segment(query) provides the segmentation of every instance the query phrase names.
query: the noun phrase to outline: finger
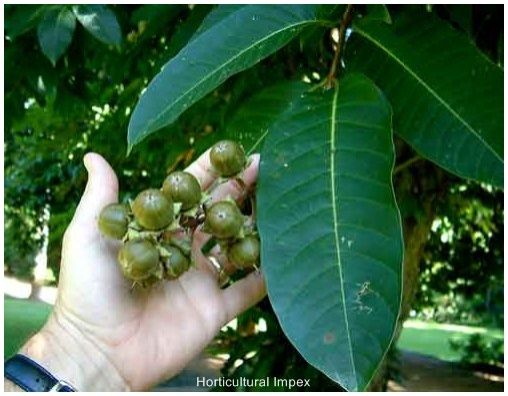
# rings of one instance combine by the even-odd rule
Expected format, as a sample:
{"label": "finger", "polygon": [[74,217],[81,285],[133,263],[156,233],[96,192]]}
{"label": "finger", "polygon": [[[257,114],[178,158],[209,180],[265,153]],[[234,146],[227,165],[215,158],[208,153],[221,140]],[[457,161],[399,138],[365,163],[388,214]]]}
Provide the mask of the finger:
{"label": "finger", "polygon": [[[249,157],[249,165],[239,176],[243,183],[242,185],[233,179],[216,187],[211,193],[211,197],[212,201],[218,201],[228,196],[238,200],[245,196],[245,192],[254,185],[257,179],[259,163],[259,154],[255,154]],[[212,235],[202,232],[199,227],[194,233],[193,242],[193,251],[197,252],[195,260],[199,268],[210,271],[216,276],[216,271],[206,256],[202,254],[201,249],[210,239]],[[210,251],[210,255],[218,259],[226,273],[230,275],[235,272],[236,268],[228,261],[217,246]]]}
{"label": "finger", "polygon": [[[197,268],[210,274],[217,279],[221,276],[225,276],[228,277],[238,270],[236,266],[228,260],[226,255],[217,244],[208,252],[204,254],[201,250],[203,246],[211,237],[210,235],[199,231],[196,231],[194,235],[192,244],[193,246],[192,250]],[[218,264],[221,268],[217,268],[216,264],[213,263],[211,257],[215,259]]]}
{"label": "finger", "polygon": [[195,161],[185,169],[185,172],[191,173],[198,181],[203,191],[209,188],[218,176],[213,170],[209,157],[209,153],[211,149],[208,149]]}
{"label": "finger", "polygon": [[204,271],[217,278],[219,277],[219,272],[215,269],[213,265],[201,250],[205,243],[210,239],[210,235],[204,233],[198,230],[196,230],[193,235],[192,242],[192,247],[191,251],[193,256],[193,259],[198,269]]}
{"label": "finger", "polygon": [[114,171],[104,158],[98,154],[94,153],[87,153],[84,158],[84,165],[88,172],[88,181],[85,190],[74,215],[72,222],[73,225],[89,225],[96,222],[100,212],[106,204],[117,202],[118,198],[118,180]]}
{"label": "finger", "polygon": [[219,245],[217,245],[212,248],[208,254],[208,256],[212,256],[216,258],[219,262],[221,265],[223,270],[227,275],[231,275],[239,269],[234,265],[234,264],[230,262],[225,253],[220,249]]}
{"label": "finger", "polygon": [[266,286],[261,270],[252,272],[244,278],[234,283],[222,291],[223,300],[227,316],[227,322],[233,319],[247,309],[256,304],[266,296]]}
{"label": "finger", "polygon": [[241,201],[245,196],[247,192],[255,183],[257,179],[259,163],[260,158],[259,154],[254,154],[249,157],[249,166],[238,176],[242,181],[241,183],[234,179],[231,180],[216,187],[211,193],[212,201],[216,201],[231,196],[233,199]]}
{"label": "finger", "polygon": [[[216,187],[211,193],[212,201],[216,201],[227,197],[228,195],[235,199],[241,198],[245,194],[245,190],[253,186],[257,178],[259,162],[259,155],[255,154],[249,157],[249,165],[239,176],[243,183],[243,186],[235,180],[231,180]],[[198,268],[210,273],[214,276],[218,276],[218,272],[208,258],[201,251],[202,247],[209,241],[212,235],[202,232],[199,228],[194,232],[192,250],[194,253],[194,259]],[[218,259],[227,274],[233,273],[236,269],[224,256],[225,256],[216,245],[208,254]],[[203,155],[188,168],[188,170],[195,165],[194,175],[204,175],[204,170],[199,168],[210,169],[208,154],[203,160]],[[215,176],[205,177],[205,186],[214,182]]]}
{"label": "finger", "polygon": [[[241,187],[237,181],[231,180],[218,186],[211,192],[212,200],[214,201],[222,199],[229,195],[233,198],[237,198],[243,194],[244,190],[253,186],[257,178],[259,162],[259,154],[255,154],[250,157],[249,165],[239,176],[246,187]],[[198,230],[195,231],[200,233],[196,239],[201,241],[201,245],[203,245],[212,237]],[[201,158],[196,161],[185,171],[187,171],[194,165],[199,168],[198,164],[201,160]],[[206,181],[211,183],[214,181],[210,179]],[[193,173],[195,176],[199,173]]]}

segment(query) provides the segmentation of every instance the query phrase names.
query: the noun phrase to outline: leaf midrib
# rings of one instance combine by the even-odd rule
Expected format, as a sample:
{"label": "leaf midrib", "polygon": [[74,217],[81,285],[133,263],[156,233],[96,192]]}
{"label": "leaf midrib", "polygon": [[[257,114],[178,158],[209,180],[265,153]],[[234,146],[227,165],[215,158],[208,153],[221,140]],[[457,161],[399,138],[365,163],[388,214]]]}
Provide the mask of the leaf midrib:
{"label": "leaf midrib", "polygon": [[[169,107],[160,114],[160,115],[149,121],[148,125],[152,125],[162,118],[173,108],[180,102],[185,98],[194,90],[205,81],[210,78],[219,71],[235,60],[246,52],[251,50],[255,46],[260,44],[274,36],[292,28],[303,25],[313,23],[321,23],[325,24],[327,21],[323,20],[313,19],[303,21],[289,25],[272,33],[261,40],[257,41],[238,53],[225,63],[224,63],[219,67],[215,69],[210,73],[206,75],[200,80],[186,91]],[[149,127],[144,129],[144,130],[141,134],[143,137],[150,129]],[[207,33],[211,29],[207,29],[203,34]],[[223,23],[224,21],[220,22]]]}
{"label": "leaf midrib", "polygon": [[486,142],[482,136],[478,134],[472,126],[465,120],[433,89],[426,83],[408,66],[392,52],[381,43],[366,32],[357,25],[355,31],[364,37],[369,40],[383,51],[400,65],[421,85],[437,99],[443,106],[447,110],[457,119],[475,136],[486,146],[502,164],[503,160],[497,152]]}
{"label": "leaf midrib", "polygon": [[335,175],[335,158],[336,150],[335,141],[337,117],[336,113],[339,90],[339,84],[337,84],[332,102],[332,107],[330,133],[330,167],[331,189],[331,195],[333,214],[333,220],[334,234],[337,257],[337,264],[339,272],[341,297],[343,311],[347,337],[349,348],[349,352],[352,370],[355,383],[356,385],[357,379],[356,369],[354,363],[352,343],[350,335],[349,325],[344,288],[344,283],[340,253],[340,249],[338,229],[338,216],[336,196]]}

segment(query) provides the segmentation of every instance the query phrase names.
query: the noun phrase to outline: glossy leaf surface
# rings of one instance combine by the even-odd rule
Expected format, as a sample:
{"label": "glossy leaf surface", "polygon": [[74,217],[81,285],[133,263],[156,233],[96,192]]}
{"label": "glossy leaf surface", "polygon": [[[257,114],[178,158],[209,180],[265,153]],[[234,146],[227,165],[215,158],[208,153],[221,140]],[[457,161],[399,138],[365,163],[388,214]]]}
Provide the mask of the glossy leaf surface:
{"label": "glossy leaf surface", "polygon": [[499,186],[503,186],[503,72],[473,45],[465,36],[437,18],[419,14],[419,22],[414,24],[415,16],[410,13],[396,20],[393,27],[379,21],[356,21],[348,46],[347,67],[365,73],[385,92],[394,109],[394,129],[399,135],[415,148],[418,153],[459,176],[489,183]]}
{"label": "glossy leaf surface", "polygon": [[[220,6],[206,17],[204,31],[192,40],[172,59],[163,67],[161,71],[151,82],[137,104],[130,121],[128,132],[128,143],[131,147],[153,132],[171,123],[184,111],[195,102],[214,89],[232,75],[250,67],[286,44],[306,27],[326,23],[326,20],[317,18],[321,8],[317,5],[247,5],[243,6],[225,6],[227,12]],[[210,26],[210,21],[216,22]]]}
{"label": "glossy leaf surface", "polygon": [[71,42],[75,27],[75,18],[72,12],[65,7],[47,10],[37,27],[37,33],[40,45],[43,52],[46,56],[54,65],[67,49]]}
{"label": "glossy leaf surface", "polygon": [[309,93],[298,96],[270,128],[263,146],[257,195],[258,223],[262,244],[262,266],[266,277],[269,297],[285,333],[305,359],[348,390],[362,390],[367,386],[391,341],[400,303],[403,245],[399,212],[395,202],[391,180],[394,157],[391,126],[391,110],[389,104],[374,84],[362,75],[354,74],[342,79],[335,90]]}

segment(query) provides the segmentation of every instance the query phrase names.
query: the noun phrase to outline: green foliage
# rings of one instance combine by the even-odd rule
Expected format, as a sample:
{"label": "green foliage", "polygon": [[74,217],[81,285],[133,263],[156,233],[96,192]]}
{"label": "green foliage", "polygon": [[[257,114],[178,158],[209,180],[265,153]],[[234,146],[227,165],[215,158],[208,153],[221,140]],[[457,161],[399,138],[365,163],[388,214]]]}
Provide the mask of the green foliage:
{"label": "green foliage", "polygon": [[424,256],[420,285],[414,306],[418,316],[437,321],[503,327],[504,290],[503,284],[504,264],[504,247],[502,230],[504,223],[503,194],[499,191],[493,191],[490,187],[460,182],[449,187],[449,192],[436,208],[436,215]]}
{"label": "green foliage", "polygon": [[8,38],[12,40],[33,28],[39,20],[43,12],[50,6],[33,5],[29,5],[22,7],[18,7],[11,5],[5,5],[5,20],[4,22],[5,32]]}
{"label": "green foliage", "polygon": [[57,61],[66,51],[71,43],[76,25],[76,20],[90,33],[97,39],[107,44],[119,45],[121,41],[121,30],[115,15],[106,5],[77,5],[72,7],[64,5],[21,7],[12,10],[11,22],[7,24],[6,30],[9,38],[13,39],[32,27],[38,20],[37,32],[41,50],[55,67]]}
{"label": "green foliage", "polygon": [[392,23],[392,20],[389,11],[385,5],[381,4],[369,4],[366,6],[367,10],[367,16],[369,20],[377,20],[390,24]]}
{"label": "green foliage", "polygon": [[502,366],[504,361],[504,341],[501,339],[487,339],[480,334],[473,334],[465,341],[458,341],[450,342],[452,349],[453,349],[461,353],[461,362],[468,364],[489,364],[494,365],[496,364]]}
{"label": "green foliage", "polygon": [[[187,46],[182,49],[175,58],[171,59],[149,85],[137,105],[130,120],[128,138],[129,149],[150,134],[171,123],[187,108],[219,85],[232,75],[252,66],[284,45],[298,34],[304,27],[315,24],[325,24],[326,20],[318,19],[320,6],[297,6],[291,5],[269,6],[247,5],[242,6],[226,5],[217,8],[204,22],[204,26],[198,36],[192,39]],[[268,12],[271,18],[263,18]]]}
{"label": "green foliage", "polygon": [[6,220],[4,227],[4,258],[5,262],[4,267],[4,272],[19,278],[31,279],[35,256],[39,245],[39,241],[35,236],[38,230],[36,225],[33,221],[34,213],[23,213],[23,209],[14,209],[6,208],[5,212]]}
{"label": "green foliage", "polygon": [[[394,126],[397,133],[425,157],[459,176],[501,186],[503,185],[503,71],[488,59],[465,37],[441,20],[426,13],[408,13],[399,14],[392,27],[380,21],[362,20],[356,21],[353,28],[352,40],[348,43],[349,55],[347,62],[353,69],[367,73],[383,90],[394,107]],[[453,42],[453,51],[448,47]],[[415,46],[415,41],[423,44]]]}
{"label": "green foliage", "polygon": [[307,84],[300,82],[283,83],[275,84],[259,91],[259,92],[251,97],[243,104],[239,108],[225,126],[225,132],[229,137],[242,142],[245,149],[249,152],[253,152],[260,149],[271,125],[286,109],[287,104],[294,98],[298,98],[309,88]]}
{"label": "green foliage", "polygon": [[99,40],[107,44],[119,45],[121,41],[121,30],[114,13],[104,5],[76,5],[72,9],[77,19],[86,30]]}
{"label": "green foliage", "polygon": [[[61,239],[87,181],[81,160],[85,152],[94,150],[105,156],[119,175],[123,202],[147,187],[158,187],[169,170],[182,168],[213,143],[224,138],[238,139],[248,151],[261,151],[262,159],[258,190],[258,207],[263,263],[274,313],[266,301],[239,321],[265,320],[268,331],[257,334],[228,331],[219,337],[221,348],[231,354],[223,374],[256,378],[266,373],[286,378],[311,377],[313,390],[335,390],[339,387],[327,375],[348,389],[364,389],[388,347],[398,310],[400,288],[401,232],[391,182],[394,155],[389,107],[393,107],[394,131],[412,147],[397,143],[397,178],[406,179],[413,196],[397,194],[404,216],[420,220],[424,215],[417,197],[420,186],[440,182],[453,187],[443,192],[449,209],[436,208],[443,227],[434,230],[428,244],[422,285],[437,294],[419,297],[419,305],[436,305],[442,296],[467,303],[467,311],[475,318],[493,307],[491,319],[502,317],[498,290],[502,290],[502,192],[483,184],[480,200],[472,193],[480,188],[469,181],[463,191],[456,177],[437,169],[437,165],[462,177],[501,186],[503,177],[502,69],[498,68],[502,27],[496,6],[461,6],[355,6],[351,35],[339,60],[338,80],[326,79],[335,54],[330,38],[331,28],[337,27],[344,6],[288,5],[231,5],[214,7],[206,5],[82,6],[6,6],[5,42],[5,225],[7,272],[30,278],[32,259],[43,244],[44,213],[50,211],[48,259],[57,274]],[[413,150],[436,163],[416,162],[398,154]],[[456,237],[448,241],[440,240],[452,223]],[[480,303],[485,295],[493,297],[489,308]],[[136,149],[126,158],[127,147],[136,144]],[[83,28],[70,29],[76,18]],[[353,69],[369,77],[350,74]],[[412,173],[408,167],[426,170]]]}

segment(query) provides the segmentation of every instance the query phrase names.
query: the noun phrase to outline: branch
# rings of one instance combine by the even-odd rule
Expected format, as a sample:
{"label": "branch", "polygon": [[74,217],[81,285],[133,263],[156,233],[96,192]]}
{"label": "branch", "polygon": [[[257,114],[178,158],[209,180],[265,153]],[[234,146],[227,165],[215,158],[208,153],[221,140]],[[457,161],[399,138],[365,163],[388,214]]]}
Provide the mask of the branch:
{"label": "branch", "polygon": [[326,89],[333,87],[335,83],[338,65],[340,60],[341,52],[344,45],[345,39],[345,35],[347,28],[351,22],[353,15],[353,4],[348,4],[342,18],[339,28],[339,32],[337,44],[336,44],[334,56],[330,70],[324,85]]}
{"label": "branch", "polygon": [[414,163],[418,161],[424,159],[418,155],[417,155],[411,158],[399,165],[394,168],[393,175],[397,174],[398,173],[406,168],[410,166]]}

